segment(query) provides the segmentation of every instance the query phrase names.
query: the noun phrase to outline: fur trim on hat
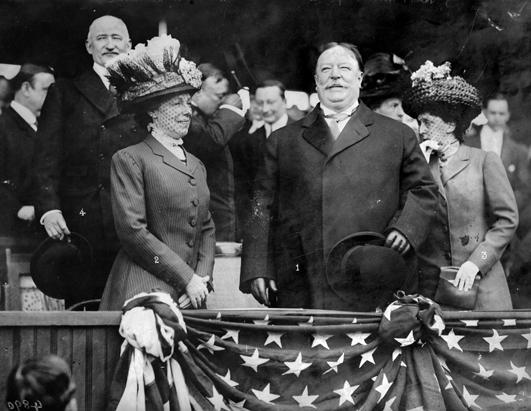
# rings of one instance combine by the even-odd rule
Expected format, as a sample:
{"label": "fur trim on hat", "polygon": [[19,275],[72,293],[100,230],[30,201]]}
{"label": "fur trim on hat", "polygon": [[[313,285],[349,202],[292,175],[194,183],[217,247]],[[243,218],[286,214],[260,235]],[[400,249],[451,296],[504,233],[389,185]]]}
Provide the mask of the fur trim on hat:
{"label": "fur trim on hat", "polygon": [[402,102],[404,111],[409,115],[416,118],[422,113],[424,108],[430,105],[437,104],[447,105],[463,112],[463,122],[467,124],[481,112],[481,98],[478,90],[461,77],[450,75],[451,65],[447,62],[437,67],[432,64],[429,60],[411,75],[412,87],[404,93]]}
{"label": "fur trim on hat", "polygon": [[106,65],[109,75],[110,84],[115,87],[118,94],[123,103],[135,103],[164,94],[175,94],[197,89],[201,87],[201,73],[196,67],[194,62],[186,60],[180,56],[180,42],[169,35],[163,35],[147,41],[147,45],[140,43],[127,53],[118,56]]}

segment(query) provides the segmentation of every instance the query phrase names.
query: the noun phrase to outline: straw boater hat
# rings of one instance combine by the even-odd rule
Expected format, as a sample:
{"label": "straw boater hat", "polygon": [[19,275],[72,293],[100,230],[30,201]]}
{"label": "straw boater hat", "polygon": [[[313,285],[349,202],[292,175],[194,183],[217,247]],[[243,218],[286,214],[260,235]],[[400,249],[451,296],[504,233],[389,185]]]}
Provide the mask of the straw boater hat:
{"label": "straw boater hat", "polygon": [[364,73],[360,97],[365,100],[370,104],[371,101],[382,101],[385,99],[393,97],[400,97],[406,89],[410,86],[411,82],[409,78],[410,72],[404,60],[394,54],[380,52],[372,55],[364,64]]}
{"label": "straw boater hat", "polygon": [[140,43],[127,53],[118,56],[106,65],[109,75],[110,84],[115,88],[125,111],[130,111],[142,106],[147,102],[160,97],[194,91],[201,87],[201,73],[193,62],[185,59],[180,55],[180,42],[169,35],[164,35],[150,39],[146,45]]}
{"label": "straw boater hat", "polygon": [[405,112],[409,115],[415,118],[423,112],[425,108],[431,105],[446,105],[461,112],[463,123],[467,125],[481,112],[481,98],[478,90],[461,77],[457,76],[450,76],[451,66],[449,61],[438,67],[434,66],[429,60],[411,75],[412,87],[404,93],[403,100],[403,107]]}

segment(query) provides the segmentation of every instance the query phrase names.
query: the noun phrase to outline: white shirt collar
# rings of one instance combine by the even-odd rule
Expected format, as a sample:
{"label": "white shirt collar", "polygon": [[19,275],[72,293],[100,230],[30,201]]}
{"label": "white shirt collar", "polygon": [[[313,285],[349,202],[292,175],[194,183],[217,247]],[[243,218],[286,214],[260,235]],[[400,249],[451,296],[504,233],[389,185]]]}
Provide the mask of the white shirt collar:
{"label": "white shirt collar", "polygon": [[110,83],[107,77],[108,73],[107,69],[104,67],[95,62],[94,61],[93,68],[93,69],[100,78],[107,89],[109,89]]}
{"label": "white shirt collar", "polygon": [[151,130],[151,135],[175,156],[182,161],[186,161],[186,156],[184,151],[182,147],[183,141],[182,139],[175,139],[168,136],[162,132],[155,129]]}
{"label": "white shirt collar", "polygon": [[24,119],[24,121],[28,123],[36,132],[37,129],[37,119],[35,115],[28,108],[14,100],[12,100],[10,104],[11,108]]}
{"label": "white shirt collar", "polygon": [[284,113],[277,121],[271,124],[265,123],[264,124],[266,131],[266,135],[267,137],[273,132],[281,128],[286,126],[288,122],[288,117],[287,113]]}
{"label": "white shirt collar", "polygon": [[484,151],[490,151],[494,152],[500,156],[503,144],[503,129],[497,130],[493,130],[489,125],[484,125],[481,129],[480,133],[480,137],[481,147]]}
{"label": "white shirt collar", "polygon": [[355,101],[352,105],[338,113],[335,111],[325,106],[321,103],[321,105],[320,106],[325,116],[330,115],[344,113],[352,114],[351,113],[358,107],[359,103],[358,101]]}

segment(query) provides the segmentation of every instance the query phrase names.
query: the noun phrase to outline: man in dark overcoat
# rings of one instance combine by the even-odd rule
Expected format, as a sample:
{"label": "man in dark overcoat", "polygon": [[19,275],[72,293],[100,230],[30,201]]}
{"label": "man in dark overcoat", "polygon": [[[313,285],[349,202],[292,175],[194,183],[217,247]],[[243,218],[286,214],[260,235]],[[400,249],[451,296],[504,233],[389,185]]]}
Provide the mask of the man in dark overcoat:
{"label": "man in dark overcoat", "polygon": [[39,129],[35,162],[35,175],[38,187],[37,198],[38,215],[48,235],[58,239],[68,235],[72,230],[87,238],[93,249],[93,275],[90,281],[80,281],[80,289],[67,298],[67,305],[86,299],[100,298],[111,266],[119,247],[114,227],[109,193],[111,157],[116,151],[135,143],[141,138],[141,133],[137,133],[133,116],[119,116],[118,107],[106,75],[105,63],[120,54],[129,51],[131,44],[127,28],[123,21],[113,16],[104,16],[92,21],[86,43],[87,52],[92,55],[94,63],[91,69],[72,80],[60,79],[50,90],[44,105]]}
{"label": "man in dark overcoat", "polygon": [[374,113],[358,101],[363,69],[361,55],[353,45],[333,43],[326,45],[317,62],[315,80],[321,104],[303,119],[274,132],[268,140],[265,162],[256,179],[251,221],[244,237],[240,290],[251,292],[258,301],[281,307],[296,307],[350,310],[356,297],[356,287],[351,278],[326,277],[325,263],[329,252],[338,241],[353,233],[367,231],[383,233],[386,237],[385,244],[406,257],[413,255],[416,248],[425,240],[436,203],[437,188],[411,129],[396,121]]}
{"label": "man in dark overcoat", "polygon": [[49,87],[55,80],[53,73],[48,67],[28,63],[22,65],[19,72],[11,81],[11,86],[14,92],[14,98],[0,115],[0,235],[21,237],[32,236],[36,231],[34,223],[35,216],[34,201],[35,186],[32,176],[32,159],[34,152],[38,118]]}

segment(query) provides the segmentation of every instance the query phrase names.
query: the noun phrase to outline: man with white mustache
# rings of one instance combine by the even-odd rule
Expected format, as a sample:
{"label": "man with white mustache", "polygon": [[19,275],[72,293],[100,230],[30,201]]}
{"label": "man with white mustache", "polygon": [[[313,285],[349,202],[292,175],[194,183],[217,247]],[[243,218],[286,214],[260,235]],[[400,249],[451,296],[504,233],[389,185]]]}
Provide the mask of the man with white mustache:
{"label": "man with white mustache", "polygon": [[142,135],[136,131],[136,124],[132,115],[120,116],[114,93],[110,88],[105,64],[117,56],[126,52],[132,47],[127,27],[121,19],[109,15],[96,18],[89,27],[85,48],[94,61],[91,68],[73,79],[60,79],[51,87],[44,104],[38,131],[34,171],[38,189],[36,197],[37,215],[48,236],[55,239],[67,240],[72,231],[86,238],[93,249],[93,260],[90,268],[91,278],[79,278],[77,289],[65,298],[67,306],[84,300],[100,298],[114,258],[119,248],[119,242],[115,232],[110,199],[110,160],[116,151],[140,141]]}
{"label": "man with white mustache", "polygon": [[326,274],[325,260],[335,244],[350,234],[369,231],[380,233],[386,237],[385,244],[402,255],[413,269],[414,250],[425,240],[435,205],[437,189],[412,130],[406,126],[371,111],[359,99],[363,65],[361,55],[355,46],[347,43],[330,43],[325,45],[316,63],[315,80],[320,104],[303,119],[272,133],[267,142],[265,164],[258,173],[255,184],[251,222],[244,236],[240,290],[251,293],[258,301],[269,306],[345,310],[355,308],[356,286],[350,278],[329,278]]}

